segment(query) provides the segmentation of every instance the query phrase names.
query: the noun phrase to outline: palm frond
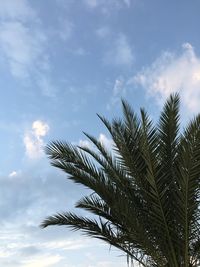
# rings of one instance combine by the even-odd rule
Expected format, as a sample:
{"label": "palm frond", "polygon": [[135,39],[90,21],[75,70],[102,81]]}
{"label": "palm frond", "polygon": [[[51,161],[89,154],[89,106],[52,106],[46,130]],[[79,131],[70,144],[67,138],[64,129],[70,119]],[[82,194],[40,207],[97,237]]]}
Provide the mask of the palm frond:
{"label": "palm frond", "polygon": [[126,253],[132,259],[136,260],[145,267],[197,267],[200,262],[200,244],[199,240],[200,230],[200,114],[194,118],[180,135],[179,128],[180,120],[179,111],[180,100],[178,94],[172,94],[166,102],[156,127],[145,110],[140,109],[140,116],[136,115],[129,104],[123,99],[122,103],[123,119],[114,119],[110,122],[105,118],[98,115],[101,120],[108,130],[113,141],[113,148],[111,152],[94,136],[84,133],[92,143],[93,147],[80,147],[58,141],[50,143],[45,149],[52,165],[64,171],[73,182],[81,184],[92,190],[92,194],[84,197],[76,203],[76,208],[83,209],[93,215],[94,219],[86,215],[82,217],[70,212],[51,216],[42,222],[42,227],[53,225],[65,225],[76,231],[80,230],[85,234],[102,240]]}

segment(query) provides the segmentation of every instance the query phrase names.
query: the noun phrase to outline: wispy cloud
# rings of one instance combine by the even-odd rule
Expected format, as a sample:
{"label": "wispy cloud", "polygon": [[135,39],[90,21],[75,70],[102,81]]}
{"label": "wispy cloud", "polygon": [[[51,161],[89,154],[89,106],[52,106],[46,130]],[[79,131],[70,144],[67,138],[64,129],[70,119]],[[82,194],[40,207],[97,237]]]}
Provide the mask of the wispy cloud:
{"label": "wispy cloud", "polygon": [[24,139],[24,143],[26,151],[26,155],[31,159],[36,159],[40,158],[43,154],[43,148],[44,144],[43,137],[48,133],[49,129],[49,128],[48,124],[39,120],[37,120],[32,123],[32,129],[25,133]]}
{"label": "wispy cloud", "polygon": [[29,76],[35,62],[42,56],[43,52],[43,44],[45,40],[45,36],[39,31],[35,32],[32,31],[20,22],[16,21],[11,21],[7,22],[2,22],[0,25],[0,43],[1,51],[5,56],[9,64],[12,75],[19,78],[23,78]]}
{"label": "wispy cloud", "polygon": [[187,110],[191,112],[195,112],[200,111],[200,58],[196,54],[193,46],[188,43],[182,44],[182,49],[181,53],[163,52],[161,56],[154,61],[150,66],[145,68],[135,75],[129,80],[129,83],[133,83],[141,86],[147,91],[148,95],[155,97],[160,104],[170,93],[175,92],[180,92],[183,104]]}
{"label": "wispy cloud", "polygon": [[111,97],[109,103],[107,105],[107,109],[110,109],[117,104],[119,104],[120,101],[122,97],[124,97],[126,93],[126,85],[123,77],[121,76],[119,77],[115,80],[114,85],[112,91]]}
{"label": "wispy cloud", "polygon": [[[0,4],[0,55],[4,61],[13,77],[19,79],[23,82],[31,81],[43,88],[40,91],[46,96],[53,96],[53,94],[50,90],[53,86],[48,77],[49,77],[51,70],[48,52],[47,53],[48,41],[48,37],[42,28],[42,23],[38,15],[27,0],[20,0],[16,2],[11,0],[6,1],[1,1]],[[62,34],[62,38],[66,38],[70,31],[65,30],[65,37],[63,30]],[[48,93],[44,81],[48,81]]]}
{"label": "wispy cloud", "polygon": [[127,38],[124,34],[119,34],[112,44],[112,46],[105,54],[104,59],[104,63],[113,65],[118,66],[125,66],[129,67],[133,64],[134,60],[134,56],[133,53],[132,48]]}

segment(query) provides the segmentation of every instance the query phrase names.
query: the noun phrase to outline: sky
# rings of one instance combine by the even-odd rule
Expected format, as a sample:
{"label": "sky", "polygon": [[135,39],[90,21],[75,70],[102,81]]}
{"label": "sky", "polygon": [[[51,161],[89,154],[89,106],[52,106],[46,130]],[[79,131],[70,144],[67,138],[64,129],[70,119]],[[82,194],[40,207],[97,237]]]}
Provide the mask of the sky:
{"label": "sky", "polygon": [[183,0],[58,0],[0,0],[0,138],[1,142],[0,167],[0,266],[17,267],[126,267],[126,258],[123,253],[99,241],[85,237],[78,232],[74,233],[65,228],[51,227],[42,230],[39,226],[43,219],[57,212],[74,210],[74,204],[82,196],[88,193],[87,189],[76,185],[66,179],[66,175],[60,171],[51,167],[44,151],[44,145],[53,140],[63,140],[79,145],[90,145],[82,132],[84,131],[95,136],[110,149],[113,142],[96,115],[96,112],[110,119],[121,115],[121,97],[127,100],[137,113],[140,107],[145,107],[152,118],[156,121],[164,101],[171,92],[179,92],[181,100],[182,125],[200,111],[200,37],[199,32],[200,18],[199,14],[200,4],[198,0],[189,1]]}

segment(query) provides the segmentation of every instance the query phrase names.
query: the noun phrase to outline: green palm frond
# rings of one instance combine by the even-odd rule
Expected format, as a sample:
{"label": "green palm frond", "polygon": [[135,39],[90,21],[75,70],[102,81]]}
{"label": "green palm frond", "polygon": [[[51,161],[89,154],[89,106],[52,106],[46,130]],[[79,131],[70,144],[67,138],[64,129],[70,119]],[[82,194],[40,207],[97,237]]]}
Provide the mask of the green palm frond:
{"label": "green palm frond", "polygon": [[49,217],[42,223],[42,227],[53,225],[65,225],[74,230],[80,230],[85,234],[100,239],[121,250],[131,259],[135,260],[145,267],[197,267],[200,263],[200,243],[199,239],[200,233],[200,115],[196,116],[180,134],[180,119],[179,110],[180,102],[178,94],[172,94],[166,102],[160,116],[159,122],[156,126],[143,108],[139,111],[141,116],[137,116],[126,101],[122,100],[123,119],[114,119],[110,122],[105,118],[98,115],[112,137],[113,143],[112,152],[108,149],[96,138],[91,135],[84,133],[92,143],[92,147],[79,147],[64,142],[54,141],[45,148],[52,165],[64,171],[73,182],[81,184],[92,190],[92,194],[84,197],[76,203],[76,208],[83,209],[94,216],[94,220],[86,215],[82,217],[73,213],[62,213]]}

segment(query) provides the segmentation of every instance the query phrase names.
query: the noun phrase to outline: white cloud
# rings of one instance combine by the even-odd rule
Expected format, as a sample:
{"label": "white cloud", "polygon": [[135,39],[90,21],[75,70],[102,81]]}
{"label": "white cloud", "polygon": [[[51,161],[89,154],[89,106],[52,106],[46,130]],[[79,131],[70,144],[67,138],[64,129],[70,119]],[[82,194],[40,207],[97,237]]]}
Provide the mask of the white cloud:
{"label": "white cloud", "polygon": [[48,124],[39,120],[37,120],[32,123],[32,129],[27,132],[24,137],[24,143],[26,151],[27,156],[31,159],[37,159],[43,156],[43,152],[44,142],[43,137],[48,133],[49,129],[49,128]]}
{"label": "white cloud", "polygon": [[48,124],[45,123],[41,121],[37,120],[38,121],[34,121],[32,125],[32,128],[36,137],[38,137],[45,136],[49,130],[49,128]]}
{"label": "white cloud", "polygon": [[34,138],[34,136],[31,136],[33,135],[29,133],[25,135],[24,140],[24,144],[26,149],[26,153],[28,157],[33,159],[34,158],[40,158],[42,155],[42,149],[43,141],[40,139]]}
{"label": "white cloud", "polygon": [[18,171],[12,171],[9,175],[10,178],[15,177],[16,177],[18,173],[16,172]]}
{"label": "white cloud", "polygon": [[130,79],[128,83],[132,83],[137,84],[143,87],[147,91],[148,95],[155,97],[160,104],[170,93],[178,91],[180,93],[182,102],[186,109],[191,112],[195,112],[200,111],[200,57],[197,56],[192,45],[188,43],[184,43],[182,47],[182,52],[179,54],[175,54],[171,52],[163,52],[161,56],[154,61],[151,66],[145,68]]}
{"label": "white cloud", "polygon": [[105,146],[105,148],[107,148],[110,152],[112,150],[113,144],[113,140],[108,138],[105,134],[101,133],[100,134],[98,140],[99,140],[101,144]]}
{"label": "white cloud", "polygon": [[105,55],[104,60],[105,63],[114,65],[119,66],[126,66],[130,67],[133,63],[134,62],[134,58],[133,54],[132,49],[125,35],[123,34],[119,34],[115,41],[113,45],[110,49]]}
{"label": "white cloud", "polygon": [[79,140],[78,146],[79,144],[79,146],[85,148],[83,147],[87,148],[91,148],[92,146],[91,142],[90,142],[87,140]]}

